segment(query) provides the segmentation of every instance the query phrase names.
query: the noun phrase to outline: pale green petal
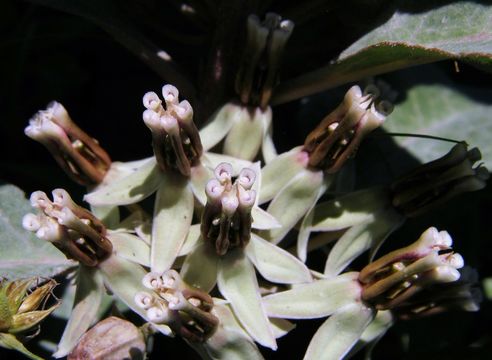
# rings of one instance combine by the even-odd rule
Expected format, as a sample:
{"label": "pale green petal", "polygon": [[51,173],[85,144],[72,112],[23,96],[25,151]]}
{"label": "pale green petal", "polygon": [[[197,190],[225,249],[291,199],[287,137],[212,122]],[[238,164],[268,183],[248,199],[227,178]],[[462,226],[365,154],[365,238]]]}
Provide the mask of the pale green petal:
{"label": "pale green petal", "polygon": [[75,297],[72,311],[56,351],[53,355],[57,359],[68,355],[75,346],[80,338],[98,319],[98,312],[105,291],[101,274],[96,268],[90,268],[80,264],[78,271]]}
{"label": "pale green petal", "polygon": [[15,350],[21,353],[27,357],[28,358],[34,360],[42,360],[44,359],[34,354],[27,349],[14,335],[5,333],[0,333],[0,347],[2,347],[8,349]]}
{"label": "pale green petal", "polygon": [[121,179],[99,188],[95,191],[84,196],[84,200],[94,206],[115,205],[125,205],[135,203],[141,201],[155,192],[162,180],[162,174],[158,167],[154,158],[153,158],[143,164],[138,170]]}
{"label": "pale green petal", "polygon": [[374,315],[373,310],[360,303],[348,305],[333,315],[321,325],[309,344],[304,360],[338,360],[343,358],[357,341],[372,319]]}
{"label": "pale green petal", "polygon": [[295,319],[307,319],[325,317],[332,314],[348,304],[358,301],[360,297],[360,286],[357,281],[358,273],[347,273],[332,279],[323,279],[308,284],[296,286],[290,290],[270,295],[263,298],[263,304],[267,312],[268,316],[273,317]]}
{"label": "pale green petal", "polygon": [[274,198],[281,189],[285,186],[301,171],[305,170],[308,162],[308,154],[302,151],[302,146],[300,146],[280,155],[263,167],[262,172],[262,179],[261,190],[259,196],[259,203],[262,204],[269,201]]}
{"label": "pale green petal", "polygon": [[195,225],[191,225],[185,240],[179,252],[178,256],[182,256],[186,255],[195,247],[198,242],[200,238],[201,233],[200,230],[200,224],[193,224]]}
{"label": "pale green petal", "polygon": [[318,204],[314,209],[311,231],[331,231],[344,229],[361,223],[374,220],[374,214],[389,205],[389,194],[386,188],[378,187],[354,192],[336,199],[326,202]]}
{"label": "pale green petal", "polygon": [[186,283],[197,288],[201,289],[206,292],[210,292],[215,286],[217,279],[217,269],[219,258],[215,253],[213,247],[205,243],[201,239],[196,246],[187,256],[181,268],[181,276]]}
{"label": "pale green petal", "polygon": [[[146,292],[149,290],[143,286],[142,279],[147,273],[141,266],[128,260],[112,255],[102,262],[98,266],[102,273],[105,285],[113,294],[117,298],[127,305],[131,310],[139,315],[147,321],[148,319],[145,310],[136,305],[134,300],[135,296],[138,292]],[[168,326],[153,324],[161,333],[168,336],[171,332]]]}
{"label": "pale green petal", "polygon": [[205,189],[207,182],[214,177],[213,171],[209,168],[200,164],[196,166],[191,168],[190,185],[193,193],[200,203],[204,206],[207,200]]}
{"label": "pale green petal", "polygon": [[235,314],[242,325],[254,340],[260,344],[275,350],[277,347],[274,335],[268,319],[263,308],[255,272],[254,268],[249,259],[239,250],[229,251],[229,252],[219,260],[218,277],[218,287],[223,296],[230,302]]}
{"label": "pale green petal", "polygon": [[293,323],[285,319],[277,318],[271,318],[270,321],[274,334],[275,338],[277,339],[282,337],[286,335],[297,326]]}
{"label": "pale green petal", "polygon": [[99,219],[100,219],[105,226],[112,229],[118,226],[120,221],[120,217],[119,208],[116,206],[91,206],[90,208],[92,213]]}
{"label": "pale green petal", "polygon": [[284,237],[297,223],[315,203],[325,190],[328,182],[331,177],[325,176],[323,172],[319,171],[315,172],[303,168],[277,195],[268,206],[267,212],[274,216],[281,225],[281,228],[261,232],[263,238],[275,244],[281,241]]}
{"label": "pale green petal", "polygon": [[266,279],[272,282],[285,284],[304,283],[311,282],[312,278],[308,268],[298,259],[286,251],[254,234],[252,234],[251,239],[245,250],[246,254],[253,263],[261,275]]}
{"label": "pale green petal", "polygon": [[262,111],[259,108],[255,109],[253,117],[252,118],[247,107],[242,107],[238,112],[239,114],[237,118],[226,137],[224,142],[223,153],[238,158],[248,160],[253,160],[258,153],[261,145],[264,131],[263,126],[264,124],[261,118]]}
{"label": "pale green petal", "polygon": [[228,103],[213,114],[210,121],[200,131],[200,136],[203,147],[205,151],[209,150],[220,142],[226,135],[237,120],[239,112],[238,110],[238,106],[233,104]]}
{"label": "pale green petal", "polygon": [[252,226],[253,229],[264,230],[272,229],[281,227],[281,224],[270,214],[264,210],[256,206],[252,208],[251,214],[253,219]]}
{"label": "pale green petal", "polygon": [[263,126],[264,134],[263,132],[262,151],[262,155],[265,162],[267,164],[277,157],[278,154],[274,145],[272,137],[272,114],[271,107],[268,107],[261,119],[264,122]]}
{"label": "pale green petal", "polygon": [[213,171],[220,163],[226,162],[231,164],[233,168],[233,176],[237,176],[242,169],[248,167],[252,167],[252,162],[247,160],[240,159],[227,155],[208,152],[202,156],[202,160],[203,164],[207,166]]}
{"label": "pale green petal", "polygon": [[113,252],[117,255],[126,259],[137,263],[150,268],[150,247],[143,240],[136,236],[128,233],[122,232],[108,232],[107,237],[111,242],[113,246]]}
{"label": "pale green petal", "polygon": [[259,350],[252,340],[240,326],[228,306],[215,304],[212,312],[221,320],[218,328],[214,335],[203,344],[194,344],[195,349],[206,358],[217,360],[262,360],[263,358]]}
{"label": "pale green petal", "polygon": [[375,317],[364,331],[361,336],[358,342],[354,346],[350,352],[347,357],[351,357],[367,345],[371,344],[368,350],[371,351],[375,344],[382,338],[389,328],[393,325],[394,321],[394,317],[389,309],[385,311],[378,311]]}
{"label": "pale green petal", "polygon": [[374,220],[351,227],[336,243],[330,252],[326,263],[324,272],[327,277],[335,276],[345,269],[354,259],[370,248],[382,243],[388,236],[402,224],[405,218],[394,210],[390,209],[374,214]]}
{"label": "pale green petal", "polygon": [[161,273],[171,268],[174,261],[178,255],[181,247],[186,237],[191,224],[193,214],[194,204],[193,194],[187,179],[169,174],[163,180],[157,192],[154,208],[154,215],[152,229],[151,262],[151,271]]}

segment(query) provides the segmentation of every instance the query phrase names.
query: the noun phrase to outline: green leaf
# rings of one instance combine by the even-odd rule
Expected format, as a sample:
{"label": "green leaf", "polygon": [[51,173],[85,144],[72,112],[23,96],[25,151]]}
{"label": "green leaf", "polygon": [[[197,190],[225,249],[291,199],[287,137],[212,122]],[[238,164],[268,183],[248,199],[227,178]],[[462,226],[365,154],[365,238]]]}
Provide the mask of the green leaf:
{"label": "green leaf", "polygon": [[[277,88],[273,101],[277,104],[312,94],[330,88],[366,77],[396,70],[416,65],[448,59],[456,59],[490,69],[492,68],[492,28],[490,24],[492,20],[492,6],[473,2],[457,2],[423,11],[411,11],[396,10],[388,20],[361,38],[340,54],[335,62],[282,84]],[[408,6],[416,5],[406,2]]]}
{"label": "green leaf", "polygon": [[372,319],[374,315],[374,311],[361,303],[348,305],[336,313],[323,323],[312,339],[305,354],[304,360],[337,360],[342,359],[357,341]]}
{"label": "green leaf", "polygon": [[0,347],[3,347],[9,349],[15,350],[21,353],[27,357],[27,358],[35,360],[42,360],[44,359],[32,353],[26,348],[24,346],[14,335],[10,334],[0,333]]}
{"label": "green leaf", "polygon": [[0,274],[5,277],[13,279],[18,278],[23,278],[35,276],[46,277],[52,277],[70,267],[75,265],[75,263],[66,259],[64,255],[50,243],[39,239],[32,233],[22,228],[22,219],[24,215],[33,211],[23,192],[18,188],[12,185],[1,185],[0,191]]}
{"label": "green leaf", "polygon": [[[407,91],[405,100],[396,106],[394,111],[384,125],[385,129],[390,132],[429,135],[465,141],[472,147],[477,146],[480,150],[486,166],[492,168],[492,143],[490,139],[492,135],[492,123],[490,115],[492,111],[492,104],[479,101],[474,99],[492,99],[492,91],[486,89],[474,92],[465,87],[457,88],[448,87],[442,84],[414,86]],[[447,142],[411,137],[394,137],[395,141],[423,163],[438,158],[448,152],[453,145]]]}

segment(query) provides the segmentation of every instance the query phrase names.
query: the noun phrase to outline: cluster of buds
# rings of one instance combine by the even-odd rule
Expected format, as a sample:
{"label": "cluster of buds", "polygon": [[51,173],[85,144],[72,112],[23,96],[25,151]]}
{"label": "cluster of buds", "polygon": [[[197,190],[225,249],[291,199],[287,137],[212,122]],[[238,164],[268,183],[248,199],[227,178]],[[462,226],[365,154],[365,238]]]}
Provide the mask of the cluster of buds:
{"label": "cluster of buds", "polygon": [[221,256],[225,254],[232,248],[244,248],[250,240],[252,220],[251,212],[256,200],[256,191],[251,189],[255,181],[256,177],[254,170],[247,168],[243,168],[236,179],[233,181],[233,170],[231,165],[227,163],[221,163],[216,168],[214,172],[216,178],[209,181],[206,186],[207,203],[203,212],[201,223],[201,234],[205,241],[213,245],[217,254]]}
{"label": "cluster of buds", "polygon": [[[362,300],[373,305],[378,310],[398,309],[400,307],[408,307],[418,293],[436,284],[456,282],[460,277],[460,273],[457,269],[463,268],[464,261],[460,254],[451,252],[452,240],[449,234],[444,231],[438,232],[436,228],[431,227],[424,232],[416,242],[404,248],[393,251],[366,266],[359,274],[359,281],[362,285]],[[433,307],[432,303],[428,304],[427,308]]]}
{"label": "cluster of buds", "polygon": [[73,180],[82,185],[90,186],[99,184],[103,179],[111,165],[111,160],[106,152],[95,139],[91,137],[78,127],[71,119],[63,105],[57,102],[51,102],[45,110],[40,111],[31,118],[28,125],[25,129],[25,134],[31,138],[43,144],[50,152],[60,166]]}
{"label": "cluster of buds", "polygon": [[85,265],[90,266],[96,266],[112,252],[112,244],[106,237],[106,229],[102,222],[93,215],[90,211],[75,204],[68,193],[62,189],[55,189],[52,193],[53,201],[51,201],[45,193],[41,191],[37,191],[32,194],[30,198],[31,205],[41,211],[38,215],[32,214],[25,215],[23,219],[23,227],[28,230],[36,233],[37,237],[52,243],[69,258],[76,260]]}
{"label": "cluster of buds", "polygon": [[152,133],[152,141],[154,153],[158,164],[163,171],[176,171],[185,176],[190,176],[192,166],[197,165],[203,151],[199,133],[193,121],[193,110],[190,103],[185,100],[179,102],[179,93],[177,88],[171,85],[164,85],[162,89],[162,95],[165,103],[166,109],[162,106],[162,102],[156,93],[152,92],[146,93],[143,98],[143,103],[146,109],[143,114],[143,120]]}
{"label": "cluster of buds", "polygon": [[467,145],[463,143],[458,143],[452,148],[448,154],[438,159],[418,167],[414,170],[397,180],[391,185],[392,201],[394,207],[404,214],[409,217],[418,215],[436,206],[461,193],[479,190],[486,186],[486,181],[489,177],[489,171],[481,164],[473,168],[474,163],[481,159],[481,154],[478,148],[467,149]]}
{"label": "cluster of buds", "polygon": [[152,272],[147,274],[143,279],[143,285],[147,288],[154,291],[152,293],[146,292],[140,292],[135,295],[135,303],[145,310],[149,321],[159,324],[167,324],[175,332],[187,340],[193,342],[203,342],[213,334],[217,327],[219,321],[211,312],[213,305],[213,300],[207,293],[186,284],[175,270],[169,270],[161,274]]}
{"label": "cluster of buds", "polygon": [[45,306],[46,301],[53,289],[57,284],[54,280],[50,280],[43,285],[31,290],[37,284],[39,280],[35,278],[31,278],[16,281],[0,280],[0,333],[16,334],[28,331],[38,326],[40,322],[50,314],[57,308],[58,303],[46,309],[38,309]]}
{"label": "cluster of buds", "polygon": [[272,90],[278,80],[278,76],[281,59],[286,44],[293,30],[294,26],[293,22],[287,20],[283,20],[279,15],[272,13],[267,13],[262,24],[256,15],[249,15],[247,22],[247,34],[245,47],[239,71],[236,80],[235,87],[240,99],[243,104],[253,106],[259,106],[262,110],[267,107],[272,94]]}
{"label": "cluster of buds", "polygon": [[309,152],[309,166],[324,170],[328,173],[336,173],[342,166],[356,151],[364,137],[369,133],[381,125],[392,111],[392,105],[389,101],[381,99],[380,91],[374,85],[370,85],[362,92],[358,86],[353,86],[346,94],[341,104],[321,121],[319,125],[307,136],[304,145],[304,151]]}

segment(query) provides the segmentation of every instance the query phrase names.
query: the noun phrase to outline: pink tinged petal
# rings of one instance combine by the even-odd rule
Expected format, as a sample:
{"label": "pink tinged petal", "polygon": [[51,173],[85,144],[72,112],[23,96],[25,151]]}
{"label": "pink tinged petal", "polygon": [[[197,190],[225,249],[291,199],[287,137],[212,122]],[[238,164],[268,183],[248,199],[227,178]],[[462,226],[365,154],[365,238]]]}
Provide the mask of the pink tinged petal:
{"label": "pink tinged petal", "polygon": [[374,311],[361,303],[356,304],[351,304],[345,307],[333,315],[322,324],[312,339],[304,356],[304,360],[338,360],[343,358],[350,350],[359,339],[362,334],[374,317]]}
{"label": "pink tinged petal", "polygon": [[371,248],[378,248],[386,238],[404,222],[405,218],[393,209],[389,209],[381,211],[374,215],[374,219],[370,220],[358,225],[352,227],[336,242],[329,255],[325,267],[324,274],[329,277],[335,276],[345,269],[352,261],[364,252]]}
{"label": "pink tinged petal", "polygon": [[150,267],[150,247],[143,240],[136,236],[128,233],[122,232],[108,232],[107,237],[111,242],[113,246],[113,252],[117,255],[121,257],[144,266]]}
{"label": "pink tinged petal", "polygon": [[[147,273],[141,266],[137,264],[117,256],[112,255],[98,265],[103,277],[105,286],[112,292],[115,297],[119,299],[128,306],[131,310],[139,315],[148,322],[147,311],[137,305],[135,301],[135,294],[149,291],[142,285],[142,280]],[[164,325],[153,324],[159,331],[165,335],[169,335],[171,331],[168,326]]]}
{"label": "pink tinged petal", "polygon": [[154,158],[145,163],[139,168],[129,175],[119,180],[112,182],[105,186],[100,187],[95,191],[84,196],[84,200],[94,206],[117,205],[125,205],[138,202],[146,198],[156,191],[162,179],[162,174],[159,169]]}
{"label": "pink tinged petal", "polygon": [[259,205],[267,202],[274,198],[280,190],[284,187],[301,171],[305,170],[309,159],[309,155],[302,151],[302,146],[300,146],[280,155],[263,167],[261,176],[262,176],[261,190],[259,194]]}
{"label": "pink tinged petal", "polygon": [[192,286],[200,289],[206,292],[210,292],[214,287],[217,281],[217,270],[219,258],[215,253],[213,247],[200,240],[187,256],[181,268],[181,274],[183,281]]}
{"label": "pink tinged petal", "polygon": [[201,205],[205,205],[207,198],[205,192],[205,188],[207,183],[213,176],[213,171],[210,169],[204,166],[200,162],[200,164],[191,168],[190,185],[194,195]]}
{"label": "pink tinged petal", "polygon": [[284,250],[252,233],[251,239],[248,245],[245,249],[246,254],[263,277],[268,280],[276,283],[291,284],[312,282],[312,278],[308,268],[298,259]]}
{"label": "pink tinged petal", "polygon": [[210,149],[219,143],[227,134],[238,118],[237,106],[230,104],[226,104],[215,113],[213,114],[209,123],[203,127],[200,131],[200,136],[204,150],[206,151]]}
{"label": "pink tinged petal", "polygon": [[313,172],[313,171],[304,169],[296,176],[280,191],[267,208],[267,210],[283,227],[262,232],[262,237],[275,244],[281,241],[285,235],[289,232],[314,204],[327,187],[328,183],[332,177],[325,178],[324,173],[320,171]]}
{"label": "pink tinged petal", "polygon": [[245,107],[241,107],[238,111],[237,119],[226,136],[223,149],[224,154],[247,160],[253,160],[259,152],[262,141],[264,130],[263,128],[264,124],[261,120],[262,112],[260,108],[255,108],[253,116],[250,115],[249,109]]}
{"label": "pink tinged petal", "polygon": [[271,349],[276,350],[277,346],[273,332],[261,302],[260,293],[254,268],[249,259],[239,250],[229,252],[219,260],[218,277],[218,287],[223,296],[230,302],[235,314],[242,325],[256,342]]}
{"label": "pink tinged petal", "polygon": [[300,285],[295,287],[290,290],[270,295],[263,298],[263,304],[267,312],[268,316],[277,318],[302,319],[308,319],[325,317],[331,315],[339,309],[360,299],[361,288],[357,280],[358,273],[353,272],[344,274],[332,279],[323,279],[304,285]]}
{"label": "pink tinged petal", "polygon": [[97,269],[80,265],[78,271],[76,292],[72,311],[56,351],[53,355],[57,359],[68,355],[76,345],[78,341],[87,330],[92,325],[98,320],[98,313],[105,290],[103,284],[102,276]]}
{"label": "pink tinged petal", "polygon": [[193,212],[194,202],[193,194],[191,189],[188,185],[188,180],[180,176],[175,176],[169,173],[163,180],[157,192],[154,208],[154,216],[152,228],[151,267],[151,271],[160,273],[170,269],[174,261],[178,255],[181,247],[186,237],[191,224]]}

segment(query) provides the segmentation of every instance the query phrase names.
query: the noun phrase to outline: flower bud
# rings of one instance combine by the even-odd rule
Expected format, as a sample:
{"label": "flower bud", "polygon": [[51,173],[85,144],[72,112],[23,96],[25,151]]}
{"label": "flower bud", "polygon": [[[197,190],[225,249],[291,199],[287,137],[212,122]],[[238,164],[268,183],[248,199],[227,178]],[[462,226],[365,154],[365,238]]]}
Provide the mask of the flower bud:
{"label": "flower bud", "polygon": [[103,320],[98,323],[83,335],[76,346],[68,356],[68,360],[97,359],[117,360],[122,359],[144,359],[146,351],[146,340],[143,332],[130,322],[113,316]]}
{"label": "flower bud", "polygon": [[143,99],[143,103],[146,109],[143,114],[143,120],[152,133],[152,141],[154,153],[158,164],[163,171],[176,171],[185,176],[190,176],[191,172],[191,167],[197,165],[199,159],[203,153],[203,149],[198,131],[193,121],[193,110],[190,103],[186,100],[179,103],[179,92],[173,85],[164,85],[162,89],[162,93],[166,108],[162,107],[162,102],[154,92],[149,92],[144,95]]}
{"label": "flower bud", "polygon": [[57,102],[51,102],[45,110],[40,111],[29,120],[29,124],[25,129],[25,134],[31,138],[43,144],[50,152],[62,169],[75,181],[80,184],[89,186],[101,183],[111,164],[111,160],[105,150],[100,146],[98,142],[87,134],[74,123],[63,106]]}
{"label": "flower bud", "polygon": [[235,85],[236,91],[242,103],[249,106],[258,106],[262,109],[266,109],[269,103],[272,93],[273,88],[278,81],[278,75],[281,61],[285,46],[294,28],[294,24],[288,20],[282,20],[279,15],[272,13],[267,13],[262,24],[256,15],[249,15],[247,22],[247,29],[246,42],[241,60]]}
{"label": "flower bud", "polygon": [[392,200],[393,205],[401,212],[409,217],[417,216],[435,207],[460,193],[479,190],[486,186],[486,181],[489,177],[489,173],[483,165],[473,166],[475,162],[481,159],[480,151],[476,148],[467,151],[467,145],[463,143],[459,143],[452,148],[449,153],[438,159],[418,167],[412,171],[393,182],[391,186]]}

